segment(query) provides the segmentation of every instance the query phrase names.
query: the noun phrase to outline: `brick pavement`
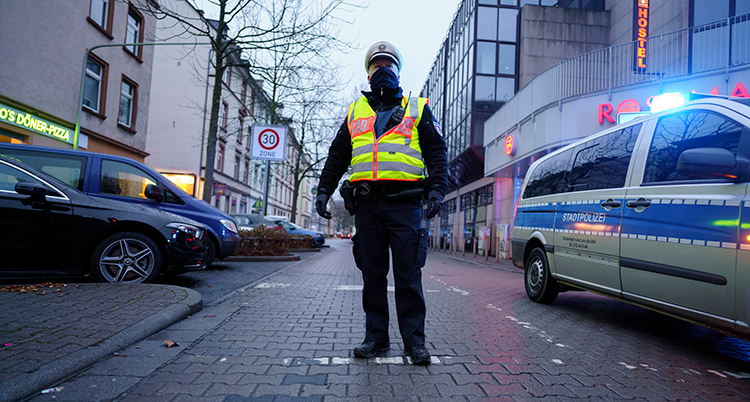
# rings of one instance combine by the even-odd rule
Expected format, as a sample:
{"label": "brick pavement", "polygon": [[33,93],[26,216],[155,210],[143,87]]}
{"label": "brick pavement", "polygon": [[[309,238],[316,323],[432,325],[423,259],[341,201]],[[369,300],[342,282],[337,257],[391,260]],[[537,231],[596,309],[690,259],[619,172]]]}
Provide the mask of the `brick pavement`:
{"label": "brick pavement", "polygon": [[61,380],[74,372],[82,369],[148,335],[167,327],[192,312],[201,310],[201,298],[196,292],[175,286],[163,285],[119,285],[86,283],[54,287],[46,287],[30,292],[0,292],[0,303],[3,307],[3,312],[0,316],[0,401],[13,400],[33,391],[39,391],[42,387]]}
{"label": "brick pavement", "polygon": [[[741,378],[750,371],[749,344],[685,322],[586,292],[568,292],[550,306],[531,303],[524,293],[522,272],[506,261],[496,264],[431,251],[424,271],[424,285],[428,308],[426,335],[434,363],[426,367],[408,365],[395,322],[395,307],[391,301],[391,350],[372,360],[354,359],[350,350],[363,339],[364,318],[361,308],[360,274],[353,265],[350,247],[342,244],[279,272],[207,308],[198,314],[125,351],[128,359],[111,359],[62,385],[70,387],[57,395],[55,400],[179,401],[253,402],[258,401],[415,401],[534,400],[745,401],[750,400],[750,380]],[[156,370],[130,370],[122,365],[131,357],[165,355]],[[159,340],[171,337],[185,342],[179,350],[160,348]],[[33,401],[53,400],[48,394]],[[104,383],[111,392],[102,392]]]}

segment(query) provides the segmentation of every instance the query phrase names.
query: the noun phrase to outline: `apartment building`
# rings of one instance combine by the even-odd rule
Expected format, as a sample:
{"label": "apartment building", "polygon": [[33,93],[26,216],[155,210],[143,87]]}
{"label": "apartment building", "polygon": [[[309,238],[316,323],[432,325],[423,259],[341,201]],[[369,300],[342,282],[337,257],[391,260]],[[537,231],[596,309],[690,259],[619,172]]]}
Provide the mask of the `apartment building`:
{"label": "apartment building", "polygon": [[[0,142],[30,144],[72,149],[76,148],[125,156],[141,161],[148,155],[146,140],[149,117],[149,101],[153,47],[138,45],[151,43],[148,32],[153,32],[156,22],[155,18],[141,12],[130,3],[105,0],[82,0],[59,2],[30,0],[5,2],[0,17],[0,133]],[[81,128],[76,137],[76,122]]]}

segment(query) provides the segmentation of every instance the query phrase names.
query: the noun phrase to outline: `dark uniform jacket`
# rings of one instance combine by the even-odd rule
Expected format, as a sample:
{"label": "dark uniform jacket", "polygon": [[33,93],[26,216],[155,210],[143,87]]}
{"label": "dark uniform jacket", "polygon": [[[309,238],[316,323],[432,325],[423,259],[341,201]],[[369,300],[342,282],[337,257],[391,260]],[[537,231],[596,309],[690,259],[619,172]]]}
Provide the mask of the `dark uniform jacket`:
{"label": "dark uniform jacket", "polygon": [[[446,146],[438,125],[429,107],[425,105],[418,128],[420,149],[427,169],[427,191],[436,190],[444,197],[447,187],[448,165],[447,161]],[[351,137],[346,117],[330,147],[329,154],[319,181],[318,192],[330,196],[336,189],[341,178],[346,172],[351,163],[352,155]],[[402,101],[402,93],[400,89],[394,94],[382,97],[369,92],[362,92],[367,98],[370,105],[377,114],[376,127],[381,126],[381,116],[386,117],[391,116],[393,111]],[[386,132],[401,122],[397,119],[391,117],[381,131],[376,129],[378,135]],[[404,184],[401,182],[388,181],[387,185],[398,186]],[[386,180],[379,180],[378,184],[382,184]]]}

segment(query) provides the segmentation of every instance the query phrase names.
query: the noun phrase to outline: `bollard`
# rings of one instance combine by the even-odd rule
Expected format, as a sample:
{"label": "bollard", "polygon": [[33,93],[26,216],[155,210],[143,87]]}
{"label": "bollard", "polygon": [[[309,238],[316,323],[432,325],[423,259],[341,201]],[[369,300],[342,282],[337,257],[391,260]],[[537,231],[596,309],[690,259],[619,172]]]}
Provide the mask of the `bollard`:
{"label": "bollard", "polygon": [[462,256],[466,256],[465,255],[466,249],[465,251],[466,246],[465,239],[465,235],[463,235],[462,238],[463,242],[462,251]]}
{"label": "bollard", "polygon": [[473,258],[476,258],[477,254],[478,246],[478,237],[473,235],[472,237],[473,247]]}
{"label": "bollard", "polygon": [[500,237],[498,232],[496,247],[496,263],[499,263],[500,259]]}
{"label": "bollard", "polygon": [[484,238],[484,259],[485,261],[489,261],[490,257],[490,238],[485,235]]}

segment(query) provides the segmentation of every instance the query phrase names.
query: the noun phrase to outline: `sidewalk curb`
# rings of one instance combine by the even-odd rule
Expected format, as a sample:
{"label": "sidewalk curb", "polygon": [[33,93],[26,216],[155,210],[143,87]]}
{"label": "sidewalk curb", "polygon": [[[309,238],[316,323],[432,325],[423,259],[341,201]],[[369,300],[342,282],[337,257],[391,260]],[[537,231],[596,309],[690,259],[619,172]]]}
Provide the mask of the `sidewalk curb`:
{"label": "sidewalk curb", "polygon": [[199,293],[193,290],[171,285],[160,285],[158,286],[177,288],[186,292],[187,296],[179,302],[171,305],[114,335],[98,344],[48,363],[32,373],[23,374],[10,379],[0,384],[0,402],[9,402],[21,400],[33,396],[42,390],[58,383],[101,360],[172,325],[188,316],[196,313],[203,308],[202,297]]}
{"label": "sidewalk curb", "polygon": [[299,255],[292,254],[288,254],[284,256],[231,256],[224,259],[221,261],[232,262],[256,262],[279,261],[297,261],[301,260]]}

